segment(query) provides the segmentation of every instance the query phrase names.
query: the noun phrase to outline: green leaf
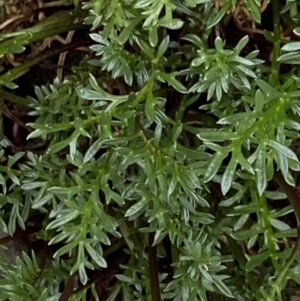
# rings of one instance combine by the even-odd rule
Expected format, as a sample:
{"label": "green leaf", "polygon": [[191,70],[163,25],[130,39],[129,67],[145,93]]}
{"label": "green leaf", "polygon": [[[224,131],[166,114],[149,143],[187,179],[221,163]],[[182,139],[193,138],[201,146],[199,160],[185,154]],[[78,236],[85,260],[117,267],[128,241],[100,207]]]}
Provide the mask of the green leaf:
{"label": "green leaf", "polygon": [[281,144],[276,141],[272,140],[268,140],[267,142],[269,146],[270,146],[277,151],[283,155],[299,163],[297,155],[290,149],[287,147]]}
{"label": "green leaf", "polygon": [[[217,123],[220,124],[224,125],[229,124],[236,124],[234,123],[245,121],[245,119],[248,120],[250,120],[258,117],[257,113],[254,111],[252,112],[248,112],[238,113],[231,115],[229,115],[219,120]],[[233,137],[233,134],[232,135]]]}
{"label": "green leaf", "polygon": [[283,200],[287,198],[286,194],[282,192],[278,191],[266,191],[265,194],[266,197],[273,200]]}
{"label": "green leaf", "polygon": [[237,159],[242,168],[248,171],[249,173],[254,175],[255,173],[251,165],[247,159],[243,156],[242,152],[238,151],[237,154]]}
{"label": "green leaf", "polygon": [[19,186],[20,185],[20,181],[18,177],[11,171],[13,170],[8,169],[7,172],[8,177],[17,185]]}
{"label": "green leaf", "polygon": [[204,176],[204,181],[205,183],[208,182],[215,176],[219,169],[223,161],[228,155],[228,151],[226,150],[220,152],[216,152],[213,158],[208,167]]}
{"label": "green leaf", "polygon": [[50,154],[54,154],[57,153],[68,146],[71,142],[74,139],[78,139],[76,138],[80,135],[78,134],[76,135],[72,135],[68,138],[64,140],[59,142],[52,145],[48,148],[46,153],[50,155]]}
{"label": "green leaf", "polygon": [[288,52],[290,53],[286,53],[282,55],[278,58],[278,61],[283,63],[290,64],[296,64],[294,65],[300,64],[300,60],[299,53],[297,52]]}
{"label": "green leaf", "polygon": [[85,248],[94,261],[96,262],[98,266],[103,268],[107,268],[107,264],[104,258],[89,244],[84,244]]}
{"label": "green leaf", "polygon": [[247,0],[246,4],[247,6],[247,7],[252,14],[253,19],[258,23],[261,23],[261,16],[260,12],[259,7],[254,0]]}
{"label": "green leaf", "polygon": [[28,191],[41,187],[47,184],[47,182],[30,182],[32,183],[28,183],[21,185],[21,187],[22,189]]}
{"label": "green leaf", "polygon": [[250,214],[243,214],[243,216],[242,214],[236,223],[234,227],[234,231],[238,231],[241,227],[242,228],[249,218],[250,216]]}
{"label": "green leaf", "polygon": [[214,42],[215,46],[215,47],[217,51],[218,52],[222,53],[223,49],[223,42],[221,38],[219,37],[217,37]]}
{"label": "green leaf", "polygon": [[281,97],[282,95],[282,93],[281,93],[275,89],[265,81],[258,79],[256,82],[262,91],[266,93],[268,97],[268,95],[272,95],[272,97],[277,98]]}
{"label": "green leaf", "polygon": [[232,237],[237,240],[243,240],[248,239],[255,236],[255,235],[259,234],[263,232],[263,230],[259,229],[248,229],[250,230],[246,230],[238,232],[231,234]]}
{"label": "green leaf", "polygon": [[186,35],[181,39],[186,40],[196,45],[201,49],[205,47],[205,44],[198,35],[192,34],[188,34]]}
{"label": "green leaf", "polygon": [[10,47],[9,48],[9,52],[17,54],[19,54],[25,51],[26,48],[24,46],[20,45],[14,45]]}
{"label": "green leaf", "polygon": [[255,163],[256,179],[256,185],[260,196],[262,195],[265,190],[267,185],[266,172],[266,156],[265,149],[261,148],[260,148],[258,152],[257,158]]}
{"label": "green leaf", "polygon": [[145,207],[147,206],[147,204],[152,200],[143,197],[143,198],[128,209],[125,214],[125,217],[129,217],[135,214],[140,211]]}
{"label": "green leaf", "polygon": [[55,253],[53,256],[55,258],[59,257],[71,251],[77,246],[79,242],[77,240],[73,240],[73,241],[66,244],[57,251]]}
{"label": "green leaf", "polygon": [[124,27],[119,36],[117,39],[118,43],[121,45],[125,44],[133,33],[134,31],[134,29],[139,23],[142,19],[144,17],[140,16],[134,17],[136,18],[131,19],[129,25],[128,25],[125,27]]}
{"label": "green leaf", "polygon": [[150,26],[149,34],[148,39],[149,37],[149,42],[152,47],[156,47],[156,46],[158,42],[158,37],[157,28],[156,26],[152,26],[151,28]]}
{"label": "green leaf", "polygon": [[169,35],[168,37],[167,35],[162,41],[157,51],[156,58],[158,60],[164,55],[169,45],[170,39]]}
{"label": "green leaf", "polygon": [[229,164],[228,164],[222,177],[221,186],[221,190],[223,194],[225,196],[231,187],[233,179],[234,178],[237,165],[237,161],[235,156],[232,156],[232,157]]}
{"label": "green leaf", "polygon": [[147,94],[146,102],[145,107],[145,112],[146,114],[148,119],[152,122],[154,122],[155,118],[155,107],[158,102],[155,98],[152,92],[152,90],[149,90]]}
{"label": "green leaf", "polygon": [[116,285],[111,292],[109,296],[106,300],[107,301],[115,301],[115,300],[119,294],[120,290],[121,290],[121,286],[120,285]]}
{"label": "green leaf", "polygon": [[169,85],[170,85],[176,90],[181,93],[186,93],[187,91],[186,87],[182,84],[176,79],[175,78],[176,73],[174,72],[169,74],[162,72],[160,72],[159,75],[163,80],[167,81]]}
{"label": "green leaf", "polygon": [[271,225],[275,228],[281,231],[284,231],[290,229],[290,226],[283,222],[277,219],[271,218],[270,221]]}
{"label": "green leaf", "polygon": [[83,163],[89,162],[95,155],[100,149],[103,143],[104,145],[105,141],[106,140],[102,140],[101,137],[95,141],[89,148],[86,152],[83,161]]}
{"label": "green leaf", "polygon": [[259,253],[250,257],[250,258],[247,262],[245,267],[248,272],[250,272],[254,270],[257,267],[270,256],[270,255],[269,251],[265,251],[260,253]]}
{"label": "green leaf", "polygon": [[229,140],[233,140],[235,134],[231,132],[213,131],[207,131],[199,134],[197,134],[197,136],[200,140],[204,141],[223,142]]}
{"label": "green leaf", "polygon": [[230,298],[232,298],[234,297],[231,292],[229,288],[226,286],[222,280],[222,279],[227,278],[227,276],[219,275],[213,275],[212,278],[213,278],[212,282],[219,292],[226,296]]}
{"label": "green leaf", "polygon": [[234,49],[234,53],[235,55],[239,55],[240,53],[245,47],[248,44],[249,40],[249,36],[247,35],[243,37],[238,43],[235,47]]}
{"label": "green leaf", "polygon": [[264,113],[263,112],[264,104],[264,96],[260,89],[258,89],[255,94],[255,110],[260,114]]}
{"label": "green leaf", "polygon": [[221,20],[225,15],[230,8],[231,6],[231,2],[229,1],[225,3],[222,8],[209,23],[207,27],[207,29],[209,29],[213,27],[221,21]]}
{"label": "green leaf", "polygon": [[287,51],[288,52],[300,50],[300,42],[291,42],[286,44],[281,48],[283,51]]}
{"label": "green leaf", "polygon": [[155,58],[153,48],[152,50],[151,46],[141,39],[139,39],[135,36],[134,38],[136,42],[144,53],[152,60],[156,59]]}
{"label": "green leaf", "polygon": [[73,220],[79,216],[80,212],[76,211],[72,211],[72,212],[68,214],[54,220],[50,223],[48,225],[46,228],[46,230],[54,229],[59,227]]}

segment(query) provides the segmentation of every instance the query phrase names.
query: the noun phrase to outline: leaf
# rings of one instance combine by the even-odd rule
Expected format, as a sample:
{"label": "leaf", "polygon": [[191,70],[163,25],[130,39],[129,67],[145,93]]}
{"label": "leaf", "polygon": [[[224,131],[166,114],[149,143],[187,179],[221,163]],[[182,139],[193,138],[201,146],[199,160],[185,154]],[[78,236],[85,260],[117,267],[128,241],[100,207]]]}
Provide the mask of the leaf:
{"label": "leaf", "polygon": [[231,187],[233,179],[234,178],[237,165],[237,161],[234,155],[232,157],[229,164],[228,164],[222,177],[221,184],[221,190],[224,196],[225,196]]}
{"label": "leaf", "polygon": [[246,4],[247,6],[247,7],[252,14],[253,19],[258,23],[261,23],[261,16],[260,11],[258,6],[254,0],[247,0]]}
{"label": "leaf", "polygon": [[226,286],[222,280],[222,279],[226,277],[227,279],[227,276],[217,275],[212,275],[213,280],[212,282],[216,287],[220,293],[221,293],[226,296],[230,298],[232,298],[234,297],[231,292],[229,288]]}
{"label": "leaf", "polygon": [[151,46],[154,47],[157,45],[158,41],[158,37],[157,28],[156,26],[151,26],[153,27],[150,27],[148,39]]}
{"label": "leaf", "polygon": [[223,49],[223,42],[221,38],[220,37],[216,37],[215,42],[214,40],[215,47],[217,51],[218,52],[222,53]]}
{"label": "leaf", "polygon": [[11,169],[7,169],[7,174],[8,176],[15,184],[19,186],[20,185],[20,181],[18,177],[13,173]]}
{"label": "leaf", "polygon": [[46,152],[48,155],[57,153],[68,146],[71,142],[74,139],[78,139],[76,138],[80,135],[78,133],[76,136],[72,135],[68,138],[64,140],[49,146],[49,147]]}
{"label": "leaf", "polygon": [[278,191],[267,191],[266,190],[265,195],[268,199],[277,200],[283,200],[287,198],[286,194],[282,192]]}
{"label": "leaf", "polygon": [[[248,112],[238,113],[231,115],[229,115],[225,117],[220,119],[217,123],[218,124],[226,125],[227,124],[233,124],[239,122],[245,121],[245,119],[250,120],[258,117],[257,113],[254,111],[252,112]],[[232,136],[234,135],[232,132]]]}
{"label": "leaf", "polygon": [[187,91],[186,87],[182,84],[176,79],[175,78],[176,73],[174,72],[169,74],[162,72],[160,72],[159,75],[161,78],[168,82],[169,86],[170,85],[176,90],[181,93],[186,93]]}
{"label": "leaf", "polygon": [[198,134],[197,135],[198,138],[204,141],[223,142],[227,140],[233,140],[235,134],[231,132],[213,131],[209,131],[205,132]]}
{"label": "leaf", "polygon": [[152,90],[149,90],[147,94],[146,102],[145,107],[145,112],[147,116],[148,119],[152,122],[154,122],[155,118],[155,107],[158,102],[157,101],[153,95]]}
{"label": "leaf", "polygon": [[281,48],[283,51],[287,51],[288,52],[300,50],[300,42],[291,42],[286,44]]}
{"label": "leaf", "polygon": [[250,257],[250,258],[247,262],[245,267],[248,272],[253,271],[256,267],[260,266],[262,262],[266,260],[270,255],[269,250],[262,252]]}
{"label": "leaf", "polygon": [[103,268],[107,268],[107,263],[103,257],[89,244],[85,244],[85,248],[94,261],[96,262],[98,266]]}
{"label": "leaf", "polygon": [[208,24],[207,29],[209,29],[213,27],[221,21],[221,20],[225,15],[230,8],[231,6],[231,2],[229,1],[225,3],[222,8],[214,17]]}
{"label": "leaf", "polygon": [[257,158],[255,163],[256,179],[256,184],[259,195],[261,196],[265,190],[267,185],[266,172],[266,156],[265,149],[261,148],[260,148],[258,152]]}
{"label": "leaf", "polygon": [[28,183],[21,185],[21,187],[22,189],[28,191],[41,187],[48,184],[46,183],[48,182],[30,182],[32,183]]}
{"label": "leaf", "polygon": [[255,173],[251,165],[247,159],[243,156],[242,152],[238,151],[237,154],[238,152],[237,157],[237,159],[242,168],[248,171],[249,173],[254,175]]}
{"label": "leaf", "polygon": [[157,51],[156,58],[158,60],[164,55],[169,45],[170,39],[169,35],[168,37],[167,35],[162,41]]}
{"label": "leaf", "polygon": [[240,217],[236,223],[234,227],[234,231],[237,231],[246,223],[250,216],[250,214],[244,214],[241,216]]}
{"label": "leaf", "polygon": [[290,229],[290,226],[283,222],[277,219],[271,218],[270,221],[271,225],[275,228],[281,231],[284,231]]}
{"label": "leaf", "polygon": [[144,53],[152,60],[156,59],[155,58],[153,50],[151,47],[151,46],[141,39],[138,39],[135,35],[134,39]]}
{"label": "leaf", "polygon": [[140,16],[134,17],[136,18],[131,19],[129,25],[128,25],[125,27],[124,27],[119,36],[117,39],[118,43],[121,45],[125,44],[130,37],[134,33],[134,29],[142,19],[144,17]]}
{"label": "leaf", "polygon": [[267,144],[277,151],[283,155],[299,163],[297,155],[290,149],[287,147],[281,144],[276,141],[272,140],[268,140]]}
{"label": "leaf", "polygon": [[278,61],[281,62],[288,64],[296,64],[294,65],[300,64],[300,57],[298,52],[288,52],[290,53],[286,53],[282,55],[278,58]]}
{"label": "leaf", "polygon": [[206,46],[205,45],[205,44],[198,35],[192,34],[188,34],[186,35],[181,39],[186,40],[196,45],[201,49]]}
{"label": "leaf", "polygon": [[73,220],[79,216],[80,212],[78,211],[74,211],[66,215],[61,217],[54,220],[50,223],[48,225],[46,228],[46,230],[54,229],[59,227]]}
{"label": "leaf", "polygon": [[115,301],[115,300],[119,294],[120,290],[121,290],[121,286],[120,285],[116,285],[112,290],[109,296],[106,300],[107,301]]}
{"label": "leaf", "polygon": [[281,97],[283,95],[279,91],[275,89],[265,81],[258,79],[256,82],[262,91],[266,93],[268,97],[268,95],[272,95],[272,97],[277,98]]}
{"label": "leaf", "polygon": [[101,137],[95,141],[89,148],[86,152],[84,156],[83,163],[86,163],[90,161],[100,149],[103,143],[104,145],[105,141],[106,140],[102,140]]}
{"label": "leaf", "polygon": [[240,53],[248,43],[249,41],[249,36],[247,35],[245,35],[238,43],[235,47],[234,49],[234,53],[235,55],[239,55]]}
{"label": "leaf", "polygon": [[208,167],[204,176],[204,181],[205,183],[210,181],[215,175],[218,171],[223,161],[228,154],[228,152],[224,150],[225,151],[220,152],[216,152],[213,158]]}
{"label": "leaf", "polygon": [[72,242],[66,244],[57,251],[55,253],[53,257],[56,258],[61,256],[69,252],[75,248],[78,244],[79,242],[77,240],[73,240]]}
{"label": "leaf", "polygon": [[237,240],[243,240],[248,239],[255,236],[255,235],[259,234],[263,232],[263,230],[259,229],[248,229],[250,230],[246,230],[234,233],[231,234],[232,237]]}
{"label": "leaf", "polygon": [[260,114],[264,113],[263,112],[264,104],[264,96],[260,89],[258,89],[255,94],[255,110]]}
{"label": "leaf", "polygon": [[9,47],[9,52],[17,54],[19,54],[25,51],[26,48],[24,46],[20,45],[14,45]]}
{"label": "leaf", "polygon": [[150,199],[144,198],[143,196],[143,198],[128,209],[125,214],[125,217],[127,217],[131,216],[135,214],[141,210],[145,207],[147,206],[147,205],[150,201]]}

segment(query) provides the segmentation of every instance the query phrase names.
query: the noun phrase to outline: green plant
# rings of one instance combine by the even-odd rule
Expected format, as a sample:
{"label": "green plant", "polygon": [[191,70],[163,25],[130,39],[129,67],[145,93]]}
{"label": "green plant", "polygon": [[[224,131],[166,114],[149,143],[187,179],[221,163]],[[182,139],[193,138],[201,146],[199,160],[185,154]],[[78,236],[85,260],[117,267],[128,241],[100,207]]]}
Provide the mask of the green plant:
{"label": "green plant", "polygon": [[[0,75],[2,111],[6,108],[3,100],[27,109],[28,145],[19,149],[8,143],[4,126],[1,154],[0,177],[0,227],[13,237],[17,229],[27,230],[30,219],[42,221],[33,232],[36,240],[45,242],[47,250],[47,263],[33,253],[16,260],[16,266],[8,267],[1,263],[0,300],[110,300],[188,300],[287,300],[295,295],[294,283],[299,284],[300,240],[298,236],[300,215],[299,198],[293,186],[298,185],[300,112],[299,73],[297,67],[300,55],[298,2],[273,0],[268,6],[272,8],[273,34],[265,30],[262,36],[271,59],[263,58],[260,44],[249,28],[244,28],[240,39],[230,39],[225,30],[238,30],[232,25],[246,10],[249,22],[263,23],[263,9],[258,1],[248,1],[241,7],[237,1],[218,2],[198,0],[144,0],[128,1],[91,0],[87,1],[65,1],[64,5],[74,4],[67,13],[57,14],[30,28],[3,34],[0,38],[0,54],[23,53],[25,47],[45,38],[73,30],[90,30],[91,52],[61,80],[55,78],[51,83],[35,87],[35,94],[26,97],[4,90],[17,88],[14,78],[29,68],[54,56],[51,50]],[[283,37],[283,27],[294,33],[291,41]],[[56,50],[55,54],[72,49],[72,45]],[[42,142],[42,151],[37,151],[32,145]]]}

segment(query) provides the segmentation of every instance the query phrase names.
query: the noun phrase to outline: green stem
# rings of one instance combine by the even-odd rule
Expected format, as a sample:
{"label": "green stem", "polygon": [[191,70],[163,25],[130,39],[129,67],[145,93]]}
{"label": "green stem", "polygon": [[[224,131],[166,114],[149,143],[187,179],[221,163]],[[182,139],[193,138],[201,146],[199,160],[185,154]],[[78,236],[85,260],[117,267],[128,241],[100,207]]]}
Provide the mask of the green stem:
{"label": "green stem", "polygon": [[276,299],[274,298],[277,291],[281,288],[281,284],[284,280],[285,276],[288,271],[289,268],[292,264],[298,254],[298,253],[300,249],[300,228],[298,225],[297,230],[297,240],[292,252],[292,253],[285,264],[284,265],[278,276],[272,286],[272,288],[269,294],[269,299],[266,301],[272,301]]}
{"label": "green stem", "polygon": [[279,172],[275,172],[274,177],[274,179],[281,189],[287,196],[289,201],[293,207],[295,215],[297,220],[297,224],[300,225],[300,200],[293,186],[290,186],[284,179],[281,173]]}
{"label": "green stem", "polygon": [[71,23],[73,24],[68,24],[63,26],[57,27],[42,31],[31,34],[26,35],[26,37],[20,36],[20,38],[11,38],[0,43],[0,55],[11,53],[13,48],[15,45],[20,46],[24,46],[44,39],[52,36],[75,30],[79,30],[82,29],[87,28],[87,26],[82,24],[76,23],[75,24]]}
{"label": "green stem", "polygon": [[6,91],[4,91],[3,98],[8,101],[12,103],[17,104],[21,106],[28,106],[30,102],[25,98],[21,97]]}
{"label": "green stem", "polygon": [[267,238],[267,245],[270,252],[270,256],[273,263],[274,267],[278,268],[277,258],[278,260],[277,252],[275,246],[274,239],[274,235],[270,221],[270,214],[267,203],[265,195],[264,194],[261,196],[259,196],[259,205],[261,209],[261,213],[264,221],[265,233],[265,234]]}
{"label": "green stem", "polygon": [[149,234],[149,250],[148,248],[149,260],[150,279],[151,291],[152,301],[161,301],[161,297],[159,281],[159,273],[158,268],[157,253],[156,246],[153,246],[154,240],[154,236],[155,236],[154,232]]}
{"label": "green stem", "polygon": [[[231,236],[226,233],[224,233],[228,242],[228,244],[232,252],[239,264],[239,266],[245,269],[245,264],[246,266],[247,261],[238,244]],[[245,275],[246,280],[248,281],[251,287],[252,291],[256,294],[258,293],[258,286],[254,277],[252,273],[250,272],[246,272]]]}
{"label": "green stem", "polygon": [[274,29],[274,38],[273,51],[272,66],[271,71],[273,82],[273,83],[275,87],[279,85],[280,64],[278,60],[278,59],[280,55],[281,32],[280,27],[280,9],[279,5],[278,0],[272,0],[273,19]]}
{"label": "green stem", "polygon": [[297,240],[292,252],[292,253],[283,267],[275,281],[272,286],[272,288],[270,292],[268,301],[274,300],[274,297],[277,291],[281,286],[281,284],[289,268],[292,264],[300,249],[300,205],[299,198],[293,187],[288,184],[287,184],[282,175],[280,172],[275,172],[274,177],[274,179],[280,187],[282,191],[286,194],[292,206],[293,206],[295,215],[297,219]]}
{"label": "green stem", "polygon": [[[0,82],[8,82],[12,80],[17,77],[21,73],[27,70],[31,67],[46,59],[59,54],[70,50],[71,49],[77,48],[86,45],[88,45],[92,42],[89,40],[85,40],[80,42],[74,43],[70,43],[46,52],[41,54],[34,58],[16,67],[4,74],[0,76]],[[73,24],[71,25],[75,25],[77,24]]]}

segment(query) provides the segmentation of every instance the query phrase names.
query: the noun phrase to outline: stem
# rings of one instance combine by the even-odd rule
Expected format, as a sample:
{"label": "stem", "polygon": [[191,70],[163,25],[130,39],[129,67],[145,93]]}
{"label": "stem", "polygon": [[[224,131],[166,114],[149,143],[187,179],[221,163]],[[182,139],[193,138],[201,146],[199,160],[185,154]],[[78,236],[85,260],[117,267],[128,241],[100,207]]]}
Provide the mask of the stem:
{"label": "stem", "polygon": [[260,205],[263,222],[264,220],[265,233],[267,240],[267,245],[270,252],[270,256],[274,266],[277,270],[278,266],[277,259],[278,259],[277,252],[275,246],[273,236],[274,238],[274,235],[270,221],[270,214],[267,203],[265,195],[263,194],[263,195],[258,197],[259,207]]}
{"label": "stem", "polygon": [[[25,71],[31,67],[46,59],[59,54],[70,50],[71,49],[77,48],[83,46],[91,44],[91,40],[84,40],[86,41],[82,41],[74,43],[70,43],[56,48],[41,54],[34,58],[28,61],[27,62],[16,67],[4,74],[0,76],[0,82],[8,82],[12,80],[17,77],[21,73]],[[21,99],[15,99],[10,96],[10,99],[14,102],[19,103],[17,102]],[[26,103],[22,101],[24,105]]]}
{"label": "stem", "polygon": [[279,185],[282,191],[287,195],[288,199],[292,206],[293,206],[295,215],[297,220],[297,224],[300,225],[300,200],[293,186],[290,186],[284,179],[281,173],[279,172],[275,172],[274,177],[275,182]]}
{"label": "stem", "polygon": [[[224,233],[228,242],[228,244],[232,252],[239,264],[244,269],[247,262],[247,261],[238,244],[231,236],[226,233]],[[254,277],[252,273],[250,272],[246,272],[245,275],[246,280],[248,280],[252,290],[256,295],[258,291],[259,291],[258,286]]]}
{"label": "stem", "polygon": [[25,98],[21,97],[6,91],[5,90],[3,96],[4,100],[10,101],[9,102],[17,104],[21,106],[28,106],[30,102]]}
{"label": "stem", "polygon": [[280,27],[280,10],[278,0],[273,0],[272,3],[273,16],[274,30],[274,39],[273,52],[272,65],[271,72],[274,85],[274,86],[278,86],[279,84],[280,63],[279,63],[278,59],[280,55],[281,32]]}
{"label": "stem", "polygon": [[154,233],[150,233],[149,236],[149,251],[148,249],[149,257],[149,264],[151,288],[152,301],[161,301],[160,287],[159,282],[159,274],[158,270],[157,253],[156,246],[153,246],[154,238]]}
{"label": "stem", "polygon": [[293,249],[292,253],[285,264],[284,264],[283,268],[276,279],[272,286],[272,288],[269,295],[269,300],[267,301],[272,301],[276,299],[274,297],[277,291],[281,286],[282,281],[284,280],[285,276],[288,271],[289,268],[298,254],[298,252],[300,249],[300,227],[298,224],[297,231],[297,238],[296,243]]}
{"label": "stem", "polygon": [[269,295],[269,301],[273,300],[277,290],[284,279],[285,276],[289,268],[293,262],[298,253],[300,249],[300,223],[299,225],[300,217],[300,201],[298,196],[294,189],[294,187],[290,186],[284,179],[281,173],[279,172],[275,172],[274,177],[274,179],[276,182],[287,196],[290,202],[294,209],[294,211],[297,221],[297,240],[292,252],[292,253],[283,267],[275,281],[272,286],[272,288]]}
{"label": "stem", "polygon": [[25,37],[15,38],[11,38],[0,43],[0,55],[11,53],[11,49],[14,45],[23,46],[27,45],[31,43],[36,42],[43,39],[64,33],[70,31],[83,29],[87,28],[87,26],[77,23],[73,23],[75,24],[70,24],[59,27],[57,27],[39,32],[29,35]]}

